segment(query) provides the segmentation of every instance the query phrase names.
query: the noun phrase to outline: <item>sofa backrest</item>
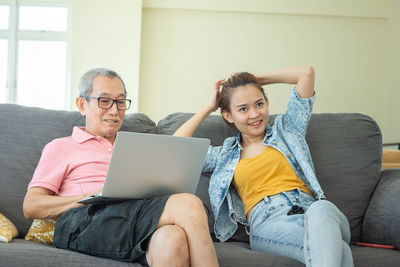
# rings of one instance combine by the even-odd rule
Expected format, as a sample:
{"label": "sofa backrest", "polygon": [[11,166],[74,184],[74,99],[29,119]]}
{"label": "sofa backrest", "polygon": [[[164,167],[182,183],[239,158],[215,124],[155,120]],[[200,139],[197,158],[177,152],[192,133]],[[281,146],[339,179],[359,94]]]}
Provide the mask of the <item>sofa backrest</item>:
{"label": "sofa backrest", "polygon": [[[308,127],[306,137],[312,156],[317,176],[327,198],[338,206],[346,215],[350,223],[353,241],[360,241],[362,219],[380,177],[382,140],[380,130],[375,121],[366,115],[354,114],[334,113],[336,114],[313,114]],[[214,146],[221,145],[224,139],[230,136],[234,136],[238,133],[226,125],[220,116],[212,115],[205,119],[193,135],[196,137],[209,138]],[[181,125],[193,115],[189,113],[174,113],[161,120],[157,126],[158,134],[172,134]],[[207,193],[209,180],[209,176],[205,174],[201,177],[197,193],[209,209],[211,209]],[[248,239],[242,226],[232,239],[246,242]],[[275,115],[270,115],[270,125],[274,122]],[[211,216],[210,229],[213,229],[213,219]]]}
{"label": "sofa backrest", "polygon": [[[84,119],[79,112],[48,110],[39,108],[27,107],[11,104],[0,104],[0,211],[16,225],[20,233],[20,236],[24,236],[27,232],[30,226],[31,221],[24,218],[22,210],[22,205],[26,190],[41,155],[42,149],[46,144],[54,139],[71,135],[73,126],[84,126]],[[156,124],[144,114],[134,113],[125,115],[124,124],[120,130],[150,133],[156,133]]]}

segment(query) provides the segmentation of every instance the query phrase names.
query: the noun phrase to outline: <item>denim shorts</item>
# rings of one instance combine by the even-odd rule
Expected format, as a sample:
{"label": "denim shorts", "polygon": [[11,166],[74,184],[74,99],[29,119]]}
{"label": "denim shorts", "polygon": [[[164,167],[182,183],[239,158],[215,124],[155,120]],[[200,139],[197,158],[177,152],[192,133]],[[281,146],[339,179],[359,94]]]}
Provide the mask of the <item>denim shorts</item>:
{"label": "denim shorts", "polygon": [[95,204],[72,209],[66,212],[59,217],[56,224],[54,234],[54,245],[59,248],[71,250],[91,255],[129,262],[137,261],[144,265],[148,265],[145,254],[149,243],[150,238],[155,229],[169,196],[169,195],[150,199],[130,200],[105,204]]}
{"label": "denim shorts", "polygon": [[266,197],[254,206],[249,213],[249,225],[250,229],[248,233],[250,237],[250,243],[251,249],[280,255],[298,260],[304,263],[304,214],[287,215],[293,206],[297,205],[303,208],[305,212],[310,205],[316,201],[312,196],[297,189]]}

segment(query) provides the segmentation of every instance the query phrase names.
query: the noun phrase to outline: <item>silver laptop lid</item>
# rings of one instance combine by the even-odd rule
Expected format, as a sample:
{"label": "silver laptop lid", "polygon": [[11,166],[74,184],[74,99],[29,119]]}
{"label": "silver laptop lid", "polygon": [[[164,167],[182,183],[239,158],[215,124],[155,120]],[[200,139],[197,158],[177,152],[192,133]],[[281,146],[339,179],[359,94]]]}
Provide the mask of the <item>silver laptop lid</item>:
{"label": "silver laptop lid", "polygon": [[156,196],[174,193],[195,193],[198,183],[205,158],[210,142],[208,139],[179,137],[156,134],[149,134],[129,132],[118,132],[115,142],[106,178],[103,189],[102,196],[112,198],[148,198]]}

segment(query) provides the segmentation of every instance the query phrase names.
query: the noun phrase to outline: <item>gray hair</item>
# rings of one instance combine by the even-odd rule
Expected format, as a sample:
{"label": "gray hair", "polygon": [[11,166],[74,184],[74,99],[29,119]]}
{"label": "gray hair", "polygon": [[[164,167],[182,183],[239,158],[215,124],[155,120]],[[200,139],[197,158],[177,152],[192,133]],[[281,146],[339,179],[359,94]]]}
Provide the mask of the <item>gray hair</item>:
{"label": "gray hair", "polygon": [[119,74],[114,71],[108,69],[102,68],[95,68],[86,72],[80,79],[78,88],[79,90],[79,96],[85,98],[89,97],[93,90],[93,80],[96,76],[101,75],[108,76],[106,77],[113,78],[117,78],[122,82],[124,90],[125,98],[127,94],[127,93],[124,82],[123,81],[119,75]]}

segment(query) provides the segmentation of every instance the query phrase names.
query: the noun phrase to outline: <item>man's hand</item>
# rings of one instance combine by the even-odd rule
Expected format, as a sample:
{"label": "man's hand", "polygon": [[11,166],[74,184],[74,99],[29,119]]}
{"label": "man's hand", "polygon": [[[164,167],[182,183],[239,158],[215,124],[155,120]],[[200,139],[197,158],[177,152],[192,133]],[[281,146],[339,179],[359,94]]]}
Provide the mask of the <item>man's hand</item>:
{"label": "man's hand", "polygon": [[90,195],[95,195],[102,192],[103,188],[104,187],[100,187],[99,189],[85,195],[87,197],[92,196]]}

